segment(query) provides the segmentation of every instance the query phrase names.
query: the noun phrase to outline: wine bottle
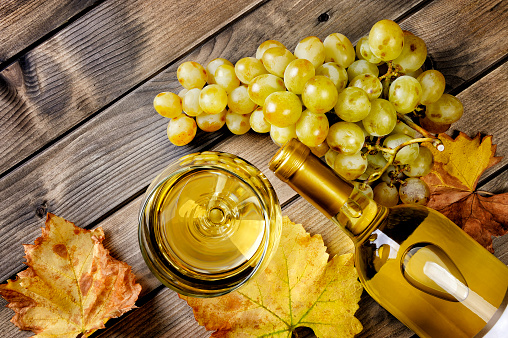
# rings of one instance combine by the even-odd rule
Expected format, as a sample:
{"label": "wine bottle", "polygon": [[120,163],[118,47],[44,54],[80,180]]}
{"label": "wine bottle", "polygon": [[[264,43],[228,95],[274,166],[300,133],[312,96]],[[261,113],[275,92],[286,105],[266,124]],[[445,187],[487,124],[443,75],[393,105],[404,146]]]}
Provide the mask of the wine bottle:
{"label": "wine bottle", "polygon": [[365,290],[382,306],[421,337],[508,337],[508,313],[506,309],[508,301],[508,267],[480,245],[442,214],[427,207],[416,205],[400,205],[390,208],[379,205],[343,179],[310,152],[308,147],[293,139],[280,149],[270,162],[269,167],[277,177],[285,182],[344,230],[355,244],[355,265]]}

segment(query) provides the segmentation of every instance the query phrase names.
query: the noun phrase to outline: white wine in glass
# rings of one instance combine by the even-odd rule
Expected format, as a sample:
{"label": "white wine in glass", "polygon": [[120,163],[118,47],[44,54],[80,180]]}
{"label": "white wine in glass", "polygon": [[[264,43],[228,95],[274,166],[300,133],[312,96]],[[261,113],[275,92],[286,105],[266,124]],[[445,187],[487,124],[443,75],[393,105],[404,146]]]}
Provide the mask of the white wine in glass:
{"label": "white wine in glass", "polygon": [[234,155],[216,152],[203,152],[185,156],[164,170],[152,183],[146,193],[142,203],[139,218],[139,239],[141,251],[148,266],[161,282],[181,294],[196,297],[210,297],[222,295],[237,289],[265,267],[278,244],[281,228],[281,215],[280,206],[273,188],[265,176],[250,163]]}

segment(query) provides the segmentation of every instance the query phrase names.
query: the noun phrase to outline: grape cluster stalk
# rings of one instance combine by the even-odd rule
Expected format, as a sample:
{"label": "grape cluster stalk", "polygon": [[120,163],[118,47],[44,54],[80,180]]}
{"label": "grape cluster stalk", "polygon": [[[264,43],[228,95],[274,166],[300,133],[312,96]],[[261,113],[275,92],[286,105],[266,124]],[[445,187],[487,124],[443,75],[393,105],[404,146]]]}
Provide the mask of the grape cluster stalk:
{"label": "grape cluster stalk", "polygon": [[181,146],[193,141],[198,128],[206,132],[215,132],[225,125],[233,134],[242,135],[251,129],[258,133],[268,133],[275,144],[281,146],[293,138],[297,138],[328,164],[335,172],[382,205],[393,206],[400,202],[407,203],[426,204],[430,196],[429,188],[419,177],[427,175],[433,167],[433,153],[421,143],[428,142],[442,151],[444,146],[435,135],[449,129],[463,114],[463,106],[459,99],[445,92],[445,78],[439,70],[425,69],[428,48],[423,40],[410,32],[402,30],[398,24],[390,20],[381,20],[373,25],[368,35],[359,39],[355,47],[344,34],[334,33],[322,40],[315,36],[306,37],[298,43],[293,53],[279,41],[267,40],[258,46],[255,56],[242,58],[234,64],[223,58],[212,59],[205,67],[193,61],[184,62],[177,68],[177,78],[183,88],[179,93],[161,92],[154,99],[154,108],[161,115],[170,119],[167,129],[168,138],[174,145]]}

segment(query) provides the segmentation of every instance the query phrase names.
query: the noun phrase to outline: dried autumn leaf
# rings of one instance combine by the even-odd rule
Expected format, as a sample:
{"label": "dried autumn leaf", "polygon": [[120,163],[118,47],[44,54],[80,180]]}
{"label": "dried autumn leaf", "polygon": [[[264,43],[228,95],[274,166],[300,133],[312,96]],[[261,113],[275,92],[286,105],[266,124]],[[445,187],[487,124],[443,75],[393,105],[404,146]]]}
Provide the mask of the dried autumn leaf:
{"label": "dried autumn leaf", "polygon": [[36,239],[34,245],[24,245],[28,268],[18,274],[16,281],[8,280],[7,284],[0,285],[0,294],[9,302],[8,307],[17,312],[10,321],[23,330],[30,330],[37,334],[35,337],[75,337],[81,334],[87,337],[96,330],[104,327],[104,323],[111,318],[117,317],[132,309],[141,289],[140,285],[135,283],[135,277],[126,263],[113,259],[101,243],[105,236],[101,227],[91,231],[79,228],[64,219],[48,213],[46,221],[46,227],[42,229],[42,236]]}
{"label": "dried autumn leaf", "polygon": [[354,317],[363,288],[358,281],[352,254],[335,256],[329,261],[324,244],[320,235],[310,236],[301,225],[294,224],[284,216],[283,230],[279,247],[265,271],[257,277],[236,291],[221,297],[204,299],[181,296],[193,309],[196,320],[208,330],[215,330],[211,337],[258,337],[262,336],[283,337],[291,337],[292,332],[298,327],[310,327],[318,337],[352,337],[363,329],[358,319]]}
{"label": "dried autumn leaf", "polygon": [[426,176],[422,178],[429,186],[431,193],[431,197],[427,206],[439,211],[448,217],[482,245],[493,253],[492,236],[500,236],[508,233],[508,193],[485,197],[476,192],[476,186],[481,175],[484,171],[500,161],[502,157],[495,157],[496,145],[492,145],[492,136],[487,136],[482,139],[479,133],[473,140],[461,132],[457,138],[453,139],[445,134],[440,134],[439,138],[443,141],[445,149],[442,153],[430,146],[429,147],[433,153],[435,162],[432,171]]}

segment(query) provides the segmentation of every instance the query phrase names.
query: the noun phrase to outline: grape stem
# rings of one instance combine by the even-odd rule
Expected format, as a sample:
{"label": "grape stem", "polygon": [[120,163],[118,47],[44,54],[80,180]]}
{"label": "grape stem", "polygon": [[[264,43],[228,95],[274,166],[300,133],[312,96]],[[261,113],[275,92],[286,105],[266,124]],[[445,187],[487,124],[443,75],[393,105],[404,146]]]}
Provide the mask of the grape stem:
{"label": "grape stem", "polygon": [[418,125],[412,121],[409,117],[399,113],[397,113],[398,118],[407,125],[421,134],[426,138],[430,139],[430,141],[435,148],[439,151],[443,151],[444,150],[444,146],[441,140]]}
{"label": "grape stem", "polygon": [[394,62],[391,61],[387,62],[388,68],[386,73],[379,77],[379,79],[380,81],[386,78],[388,78],[397,77],[401,75],[398,71],[398,69],[396,66],[395,68],[393,67],[393,63]]}
{"label": "grape stem", "polygon": [[[444,151],[444,146],[440,140],[434,137],[425,137],[423,138],[418,138],[412,139],[401,144],[394,148],[390,148],[381,146],[377,144],[376,145],[366,144],[366,146],[369,151],[373,150],[382,151],[390,155],[388,160],[384,167],[372,173],[366,181],[366,183],[372,182],[378,179],[387,169],[393,162],[397,154],[402,148],[411,144],[417,143],[430,142],[440,151],[441,145]],[[436,145],[435,143],[439,143]]]}

